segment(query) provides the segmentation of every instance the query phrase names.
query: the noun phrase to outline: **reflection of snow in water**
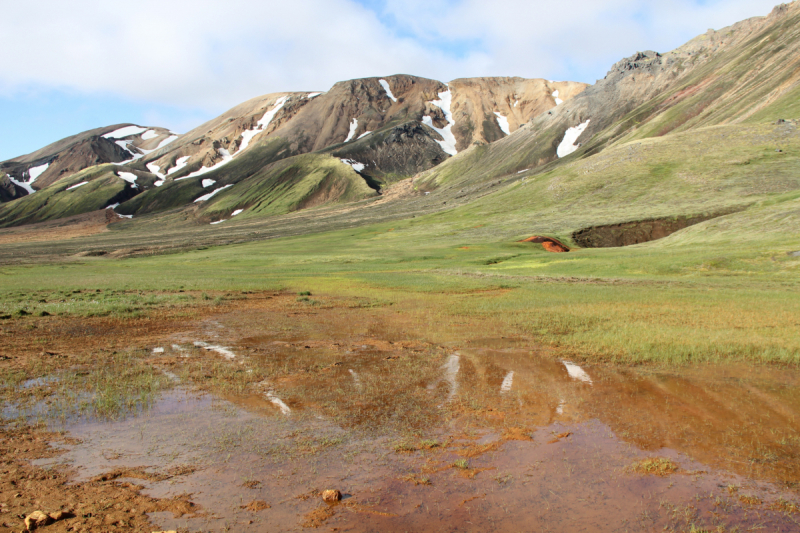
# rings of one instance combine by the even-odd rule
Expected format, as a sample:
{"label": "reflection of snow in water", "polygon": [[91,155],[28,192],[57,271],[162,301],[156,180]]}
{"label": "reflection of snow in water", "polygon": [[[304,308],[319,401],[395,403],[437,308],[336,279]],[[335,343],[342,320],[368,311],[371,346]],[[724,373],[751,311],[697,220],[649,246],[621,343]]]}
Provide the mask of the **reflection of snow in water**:
{"label": "reflection of snow in water", "polygon": [[557,414],[562,415],[563,413],[563,409],[566,404],[565,400],[561,399],[557,407],[556,412]]}
{"label": "reflection of snow in water", "polygon": [[362,383],[360,377],[353,369],[349,369],[349,371],[352,376],[354,380],[355,385],[360,391],[362,388]]}
{"label": "reflection of snow in water", "polygon": [[450,390],[444,403],[450,402],[455,396],[458,390],[458,383],[456,378],[460,368],[460,356],[455,354],[450,356],[443,366],[441,367],[444,371],[442,378],[428,385],[429,392],[433,392],[442,380],[446,381],[450,385]]}
{"label": "reflection of snow in water", "polygon": [[185,358],[191,357],[190,356],[183,347],[177,344],[172,344],[171,348],[172,348],[173,351],[180,352],[180,357]]}
{"label": "reflection of snow in water", "polygon": [[274,395],[272,391],[268,391],[266,394],[266,398],[279,408],[282,414],[287,415],[291,414],[291,410],[281,399]]}
{"label": "reflection of snow in water", "polygon": [[195,341],[193,344],[198,347],[203,348],[207,350],[214,351],[225,357],[227,360],[232,360],[236,358],[236,354],[227,348],[221,346],[213,345],[200,341]]}
{"label": "reflection of snow in water", "polygon": [[264,396],[272,403],[280,409],[281,413],[288,416],[291,412],[291,410],[280,398],[275,395],[273,391],[269,389],[269,384],[267,380],[260,382],[257,386],[263,389],[268,389]]}
{"label": "reflection of snow in water", "polygon": [[513,382],[514,372],[510,371],[505,377],[501,385],[500,392],[502,393],[506,393],[510,391],[512,387]]}
{"label": "reflection of snow in water", "polygon": [[591,384],[592,380],[588,374],[579,366],[567,361],[562,361],[568,372],[571,378],[587,383]]}
{"label": "reflection of snow in water", "polygon": [[171,372],[166,370],[162,370],[163,374],[174,383],[178,383],[180,382],[180,378],[178,376]]}
{"label": "reflection of snow in water", "polygon": [[457,355],[451,355],[443,367],[445,371],[444,379],[450,384],[450,391],[446,400],[447,403],[454,398],[458,390],[458,383],[456,378],[460,368],[460,357]]}

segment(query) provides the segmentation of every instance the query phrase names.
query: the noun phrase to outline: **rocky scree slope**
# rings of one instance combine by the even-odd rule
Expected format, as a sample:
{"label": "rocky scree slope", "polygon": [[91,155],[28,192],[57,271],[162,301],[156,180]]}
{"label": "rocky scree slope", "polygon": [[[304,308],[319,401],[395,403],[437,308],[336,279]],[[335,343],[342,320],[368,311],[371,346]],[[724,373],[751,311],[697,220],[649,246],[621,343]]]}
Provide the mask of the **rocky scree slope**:
{"label": "rocky scree slope", "polygon": [[0,202],[7,202],[30,194],[92,166],[108,163],[117,163],[130,162],[162,147],[177,139],[178,135],[163,128],[153,127],[142,127],[131,124],[118,124],[84,132],[58,141],[30,154],[5,161],[0,164]]}
{"label": "rocky scree slope", "polygon": [[769,16],[749,19],[718,31],[711,30],[673,51],[663,54],[650,51],[637,53],[615,64],[604,78],[563,104],[539,115],[515,135],[479,149],[466,152],[427,172],[416,181],[424,191],[446,186],[459,187],[521,172],[520,178],[551,169],[560,159],[587,157],[616,142],[623,142],[719,124],[755,122],[797,117],[800,113],[800,3],[778,5]]}
{"label": "rocky scree slope", "polygon": [[[466,147],[488,143],[511,134],[541,111],[557,106],[586,88],[584,84],[515,78],[485,78],[455,81],[449,86],[439,81],[404,75],[341,81],[325,93],[277,93],[254,98],[179,137],[159,128],[146,129],[129,124],[99,129],[60,142],[33,154],[4,163],[8,168],[6,201],[41,188],[24,189],[14,183],[16,175],[30,184],[52,185],[59,181],[58,188],[50,193],[69,193],[69,198],[56,203],[103,208],[100,190],[110,194],[105,205],[121,203],[117,210],[121,215],[141,214],[189,206],[195,212],[216,194],[237,196],[234,185],[247,180],[248,197],[263,206],[267,196],[269,208],[261,212],[275,214],[325,203],[369,198],[391,183],[436,166]],[[75,210],[50,210],[50,200],[40,196],[37,200],[27,199],[21,204],[0,209],[0,224],[7,225],[44,220]],[[67,173],[54,164],[58,150],[74,152],[84,140],[98,145],[92,156],[74,162]],[[105,187],[89,187],[73,178],[75,173],[106,162],[121,163],[117,168],[81,175],[88,181],[103,177]],[[287,182],[282,171],[270,175],[271,164],[314,152],[326,157],[302,158],[287,164],[294,169],[295,178]],[[315,177],[304,181],[305,200],[290,192],[302,174]],[[123,192],[108,188],[108,171],[119,178]],[[45,164],[47,175],[29,178],[24,172]],[[89,202],[82,201],[82,196],[92,190],[96,196]],[[331,155],[340,168],[331,172]],[[252,195],[259,188],[266,198]],[[332,187],[334,177],[345,181]],[[289,195],[282,201],[276,194]],[[129,201],[145,192],[145,197]]]}

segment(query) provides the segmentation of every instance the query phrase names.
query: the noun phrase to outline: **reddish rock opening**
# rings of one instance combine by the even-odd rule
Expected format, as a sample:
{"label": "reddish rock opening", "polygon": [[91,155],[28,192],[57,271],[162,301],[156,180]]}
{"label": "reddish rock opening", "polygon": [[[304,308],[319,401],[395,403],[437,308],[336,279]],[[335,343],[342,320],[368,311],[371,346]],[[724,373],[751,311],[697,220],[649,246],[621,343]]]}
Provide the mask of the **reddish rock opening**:
{"label": "reddish rock opening", "polygon": [[570,248],[559,241],[553,238],[542,236],[533,236],[519,242],[541,243],[544,249],[549,252],[560,253],[565,252],[569,252]]}

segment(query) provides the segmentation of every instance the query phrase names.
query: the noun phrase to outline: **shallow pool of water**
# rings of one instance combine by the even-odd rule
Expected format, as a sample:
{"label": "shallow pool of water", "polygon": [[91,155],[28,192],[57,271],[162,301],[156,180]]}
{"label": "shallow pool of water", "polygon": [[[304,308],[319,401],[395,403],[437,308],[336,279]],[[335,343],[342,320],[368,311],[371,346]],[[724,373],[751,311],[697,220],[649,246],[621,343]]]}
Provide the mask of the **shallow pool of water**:
{"label": "shallow pool of water", "polygon": [[[68,464],[78,471],[78,482],[115,469],[139,467],[151,472],[180,472],[159,481],[137,479],[147,493],[159,497],[190,493],[206,514],[196,518],[151,517],[161,529],[290,531],[313,527],[346,531],[637,531],[728,528],[797,531],[799,515],[794,512],[800,475],[800,400],[798,372],[742,366],[702,366],[670,373],[588,365],[546,357],[518,340],[488,339],[457,348],[422,346],[379,337],[341,335],[298,337],[258,336],[234,320],[213,330],[214,337],[167,339],[162,357],[185,361],[203,357],[246,370],[250,365],[267,364],[303,369],[255,384],[242,395],[201,392],[185,381],[164,394],[147,411],[120,421],[74,420],[63,427],[81,443],[64,446],[65,454],[41,464]],[[318,492],[338,488],[346,497],[336,505],[324,504]],[[658,459],[671,469],[658,475],[648,472],[646,459]],[[235,356],[216,354],[193,342],[213,342]],[[252,501],[263,501],[270,507],[254,511]]]}

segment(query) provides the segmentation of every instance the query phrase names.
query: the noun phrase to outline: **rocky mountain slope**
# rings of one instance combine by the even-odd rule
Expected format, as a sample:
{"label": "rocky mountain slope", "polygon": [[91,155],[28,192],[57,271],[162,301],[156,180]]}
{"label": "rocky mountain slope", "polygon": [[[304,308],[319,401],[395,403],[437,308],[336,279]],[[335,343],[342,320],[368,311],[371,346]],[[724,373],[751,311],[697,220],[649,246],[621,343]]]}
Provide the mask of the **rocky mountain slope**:
{"label": "rocky mountain slope", "polygon": [[[97,187],[107,193],[106,206],[121,200],[120,214],[138,214],[193,205],[195,199],[217,189],[256,179],[262,188],[271,190],[274,176],[265,176],[263,170],[273,163],[312,153],[333,155],[341,167],[335,176],[348,176],[343,183],[327,188],[325,195],[315,188],[307,192],[309,197],[297,202],[271,202],[273,214],[327,202],[369,197],[387,185],[433,167],[467,147],[492,142],[513,133],[525,122],[581,92],[585,84],[514,78],[489,78],[457,80],[451,84],[405,75],[337,82],[327,93],[277,93],[254,98],[179,137],[162,129],[123,125],[90,131],[58,142],[35,153],[3,163],[4,202],[59,182],[51,193],[69,193],[69,199],[76,199],[95,189],[81,184],[111,175],[122,179],[115,188]],[[1,210],[0,224],[15,224],[63,216],[65,212],[47,207],[54,205],[41,196]],[[329,168],[329,160],[324,158],[305,158],[300,165],[311,175],[316,171],[307,167],[310,160]],[[87,205],[103,207],[101,196],[90,202],[73,202],[84,210]],[[147,197],[128,204],[124,201],[147,192]],[[358,188],[348,184],[354,174],[361,182]],[[103,163],[118,164],[99,171]],[[98,171],[81,172],[96,167]]]}
{"label": "rocky mountain slope", "polygon": [[[122,125],[84,133],[27,156],[2,163],[2,193],[8,201],[0,207],[0,226],[18,225],[78,214],[112,205],[117,216],[138,217],[165,211],[199,223],[280,215],[311,207],[373,200],[388,191],[393,203],[428,193],[443,200],[440,208],[491,194],[491,188],[503,183],[527,179],[595,155],[609,147],[725,124],[762,123],[800,114],[800,4],[778,6],[769,16],[750,19],[719,31],[710,31],[669,53],[640,52],[615,64],[604,79],[589,87],[578,83],[512,78],[457,79],[449,83],[405,75],[342,81],[324,93],[277,93],[255,98],[175,139],[167,130]],[[41,191],[19,198],[26,188]]]}
{"label": "rocky mountain slope", "polygon": [[130,124],[119,124],[88,131],[60,140],[35,152],[0,163],[0,201],[6,202],[32,193],[84,169],[100,164],[131,162],[174,141],[179,136],[163,128],[145,128]]}
{"label": "rocky mountain slope", "polygon": [[539,115],[517,134],[460,156],[430,171],[420,178],[419,184],[429,189],[488,180],[522,171],[548,170],[563,157],[589,157],[612,143],[659,136],[711,125],[796,118],[800,113],[800,3],[778,5],[769,16],[749,19],[718,31],[711,30],[669,53],[639,52],[615,64],[604,78],[564,104]]}

